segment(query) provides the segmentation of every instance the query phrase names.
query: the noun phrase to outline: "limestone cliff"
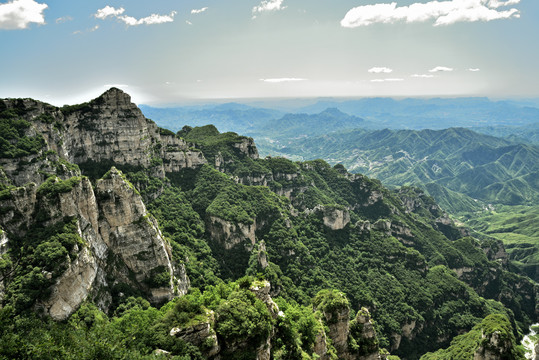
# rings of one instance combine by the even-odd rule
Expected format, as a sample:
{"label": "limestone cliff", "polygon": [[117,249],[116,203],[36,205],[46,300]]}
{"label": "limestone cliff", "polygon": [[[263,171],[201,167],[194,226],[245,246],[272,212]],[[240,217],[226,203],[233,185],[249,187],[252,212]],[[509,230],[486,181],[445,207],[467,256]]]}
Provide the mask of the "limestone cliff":
{"label": "limestone cliff", "polygon": [[[23,119],[31,123],[26,132],[26,136],[40,136],[45,144],[41,153],[26,156],[21,159],[27,164],[23,167],[18,166],[20,162],[9,159],[0,159],[0,165],[16,187],[30,182],[41,183],[45,178],[43,177],[44,167],[51,167],[51,159],[43,158],[47,151],[53,151],[62,159],[72,163],[90,167],[97,163],[113,164],[152,169],[152,175],[163,177],[166,172],[173,172],[188,168],[195,168],[207,162],[201,152],[190,149],[187,143],[170,131],[161,129],[152,121],[145,118],[140,109],[132,103],[129,95],[118,89],[112,88],[101,96],[87,103],[59,108],[30,99],[19,100],[15,99],[0,100],[0,107],[20,113]],[[248,145],[243,145],[241,151],[253,152]]]}
{"label": "limestone cliff", "polygon": [[[42,308],[55,319],[61,320],[67,318],[85,300],[94,299],[105,311],[113,300],[114,286],[125,284],[145,294],[154,302],[161,302],[169,299],[176,294],[187,291],[188,279],[180,265],[176,271],[171,261],[170,251],[154,219],[148,214],[140,196],[122,176],[119,171],[113,168],[107,178],[98,181],[95,192],[87,177],[76,177],[66,180],[51,178],[38,187],[34,183],[7,191],[0,203],[2,225],[6,231],[2,233],[2,251],[10,246],[9,233],[24,241],[33,241],[32,235],[26,240],[27,234],[48,229],[46,233],[66,222],[76,224],[71,238],[81,239],[68,247],[69,254],[56,269],[47,270],[47,264],[43,268],[43,274],[48,283],[50,295],[41,299],[37,305]],[[59,236],[52,233],[40,241],[46,242]],[[179,281],[174,273],[183,275]]]}
{"label": "limestone cliff", "polygon": [[[137,169],[144,169],[152,175],[163,178],[167,172],[176,172],[205,164],[206,160],[200,151],[190,149],[186,142],[172,132],[161,129],[151,120],[146,119],[127,94],[118,89],[112,88],[96,99],[84,104],[59,108],[31,99],[0,99],[0,107],[4,115],[16,119],[19,133],[34,143],[34,148],[0,157],[0,183],[3,189],[0,201],[0,223],[3,227],[1,251],[5,252],[9,245],[10,233],[20,239],[39,229],[56,227],[71,218],[75,225],[73,236],[81,239],[78,244],[62,244],[69,254],[55,269],[43,270],[44,281],[49,287],[48,296],[42,296],[38,304],[55,319],[66,319],[84,300],[92,298],[105,310],[123,294],[119,289],[126,286],[158,303],[187,292],[189,280],[183,265],[172,265],[171,250],[159,229],[157,222],[147,211],[139,192],[114,168],[93,186],[88,178],[82,177],[78,165],[96,175],[109,169],[112,164]],[[247,143],[239,151],[252,152]]]}
{"label": "limestone cliff", "polygon": [[[337,291],[322,291],[316,297],[313,302],[315,309],[321,313],[323,321],[327,327],[326,335],[331,341],[331,345],[336,351],[338,358],[349,360],[377,360],[381,358],[373,320],[371,319],[369,311],[365,308],[361,308],[353,320],[349,321],[350,311],[350,307],[344,295]],[[324,346],[322,343],[323,336],[317,336],[317,340],[315,348],[316,354],[322,359],[329,359],[328,346]]]}
{"label": "limestone cliff", "polygon": [[256,241],[255,230],[256,232],[256,223],[250,224],[237,223],[225,220],[215,216],[209,216],[206,222],[208,231],[211,238],[219,243],[224,249],[229,250],[242,243],[247,250],[251,251]]}
{"label": "limestone cliff", "polygon": [[[99,223],[99,231],[104,243],[118,255],[121,261],[127,267],[127,272],[119,272],[116,281],[127,283],[133,282],[132,279],[150,293],[152,302],[161,302],[169,299],[173,296],[174,281],[173,277],[174,271],[171,261],[171,249],[163,237],[155,219],[147,212],[145,206],[135,188],[124,179],[118,170],[112,168],[108,175],[98,181],[96,185],[96,194],[99,201],[99,208],[101,217]],[[165,280],[154,281],[152,277],[161,276],[166,273]]]}
{"label": "limestone cliff", "polygon": [[482,335],[482,344],[478,347],[474,353],[474,360],[499,360],[512,358],[510,349],[511,350],[514,344],[512,344],[510,340],[502,338],[501,333],[497,331],[493,333],[488,335],[484,333]]}

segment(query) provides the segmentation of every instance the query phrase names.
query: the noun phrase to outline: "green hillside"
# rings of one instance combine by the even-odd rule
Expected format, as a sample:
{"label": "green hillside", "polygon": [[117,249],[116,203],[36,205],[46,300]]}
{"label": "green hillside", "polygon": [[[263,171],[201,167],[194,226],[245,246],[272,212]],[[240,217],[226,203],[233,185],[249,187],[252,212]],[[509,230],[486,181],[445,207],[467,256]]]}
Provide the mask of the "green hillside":
{"label": "green hillside", "polygon": [[[305,159],[323,158],[333,163],[341,163],[354,172],[363,173],[382,180],[386,185],[393,186],[416,184],[437,183],[451,190],[485,202],[498,203],[512,205],[537,203],[539,187],[537,173],[539,169],[539,149],[533,145],[511,144],[505,140],[472,132],[461,127],[437,131],[428,130],[418,131],[394,131],[388,130],[372,131],[358,130],[295,141],[275,151],[284,155],[291,155]],[[272,154],[274,150],[262,147],[262,153]]]}
{"label": "green hillside", "polygon": [[[281,147],[264,142],[261,151],[268,154],[276,153],[298,159],[322,158],[334,164],[341,163],[354,172],[363,173],[381,180],[385,185],[395,187],[406,185],[415,185],[424,188],[445,210],[458,217],[476,231],[483,233],[486,225],[496,227],[499,221],[512,221],[518,224],[505,231],[487,230],[488,234],[505,242],[516,265],[537,280],[537,249],[539,242],[537,222],[517,221],[523,216],[534,216],[534,210],[539,201],[539,147],[527,144],[513,144],[508,140],[480,134],[461,127],[437,131],[428,130],[418,131],[407,130],[401,131],[390,130],[370,131],[362,129],[291,141],[280,140],[288,146]],[[515,239],[520,239],[526,250],[513,251]],[[494,209],[498,215],[492,218],[489,212]]]}

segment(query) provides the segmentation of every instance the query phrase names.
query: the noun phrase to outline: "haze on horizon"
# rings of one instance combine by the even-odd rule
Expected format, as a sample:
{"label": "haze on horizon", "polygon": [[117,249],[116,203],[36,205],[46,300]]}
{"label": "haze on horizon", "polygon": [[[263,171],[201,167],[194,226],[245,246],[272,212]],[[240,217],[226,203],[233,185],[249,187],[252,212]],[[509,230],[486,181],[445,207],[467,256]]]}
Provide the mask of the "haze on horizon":
{"label": "haze on horizon", "polygon": [[245,1],[191,0],[179,2],[168,0],[122,2],[115,0],[80,2],[40,0],[9,0],[0,2],[0,41],[2,45],[0,97],[31,97],[57,105],[78,103],[94,98],[113,85],[131,94],[134,102],[155,105],[226,99],[341,97],[351,98],[384,96],[399,97],[474,96],[539,98],[539,49],[537,45],[539,2],[534,0],[336,0],[331,2],[307,0],[253,0]]}

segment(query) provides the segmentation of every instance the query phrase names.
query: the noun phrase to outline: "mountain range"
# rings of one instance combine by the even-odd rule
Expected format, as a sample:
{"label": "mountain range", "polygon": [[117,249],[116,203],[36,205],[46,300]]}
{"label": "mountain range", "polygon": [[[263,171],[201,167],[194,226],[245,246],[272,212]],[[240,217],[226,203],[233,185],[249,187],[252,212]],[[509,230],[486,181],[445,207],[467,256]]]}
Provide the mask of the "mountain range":
{"label": "mountain range", "polygon": [[[517,342],[539,316],[537,284],[511,264],[502,242],[492,238],[474,238],[469,229],[454,222],[423,189],[405,186],[392,190],[366,175],[350,173],[342,164],[332,165],[323,160],[296,162],[280,157],[260,158],[254,139],[231,132],[221,132],[214,126],[182,126],[178,132],[159,127],[145,116],[123,91],[113,88],[88,103],[59,108],[31,99],[0,99],[0,337],[2,358],[86,358],[95,359],[172,357],[198,359],[383,359],[454,358],[454,354],[475,359],[525,359]],[[329,111],[325,116],[331,120],[337,112]],[[381,131],[381,140],[391,135]]]}

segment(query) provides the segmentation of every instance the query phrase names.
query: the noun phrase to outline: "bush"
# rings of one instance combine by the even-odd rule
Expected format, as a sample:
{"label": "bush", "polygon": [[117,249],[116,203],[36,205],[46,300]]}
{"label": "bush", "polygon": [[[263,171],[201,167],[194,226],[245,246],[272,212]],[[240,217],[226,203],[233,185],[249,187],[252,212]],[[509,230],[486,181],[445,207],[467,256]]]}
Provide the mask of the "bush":
{"label": "bush", "polygon": [[258,345],[269,336],[272,324],[270,315],[266,305],[256,298],[253,294],[246,290],[241,290],[232,293],[227,300],[220,305],[216,311],[218,315],[216,330],[219,336],[223,337],[229,343],[246,341],[254,346]]}
{"label": "bush", "polygon": [[82,177],[78,176],[66,180],[62,180],[55,176],[47,178],[47,180],[41,184],[37,190],[37,194],[51,198],[58,194],[63,193],[69,192],[77,185],[82,181]]}

